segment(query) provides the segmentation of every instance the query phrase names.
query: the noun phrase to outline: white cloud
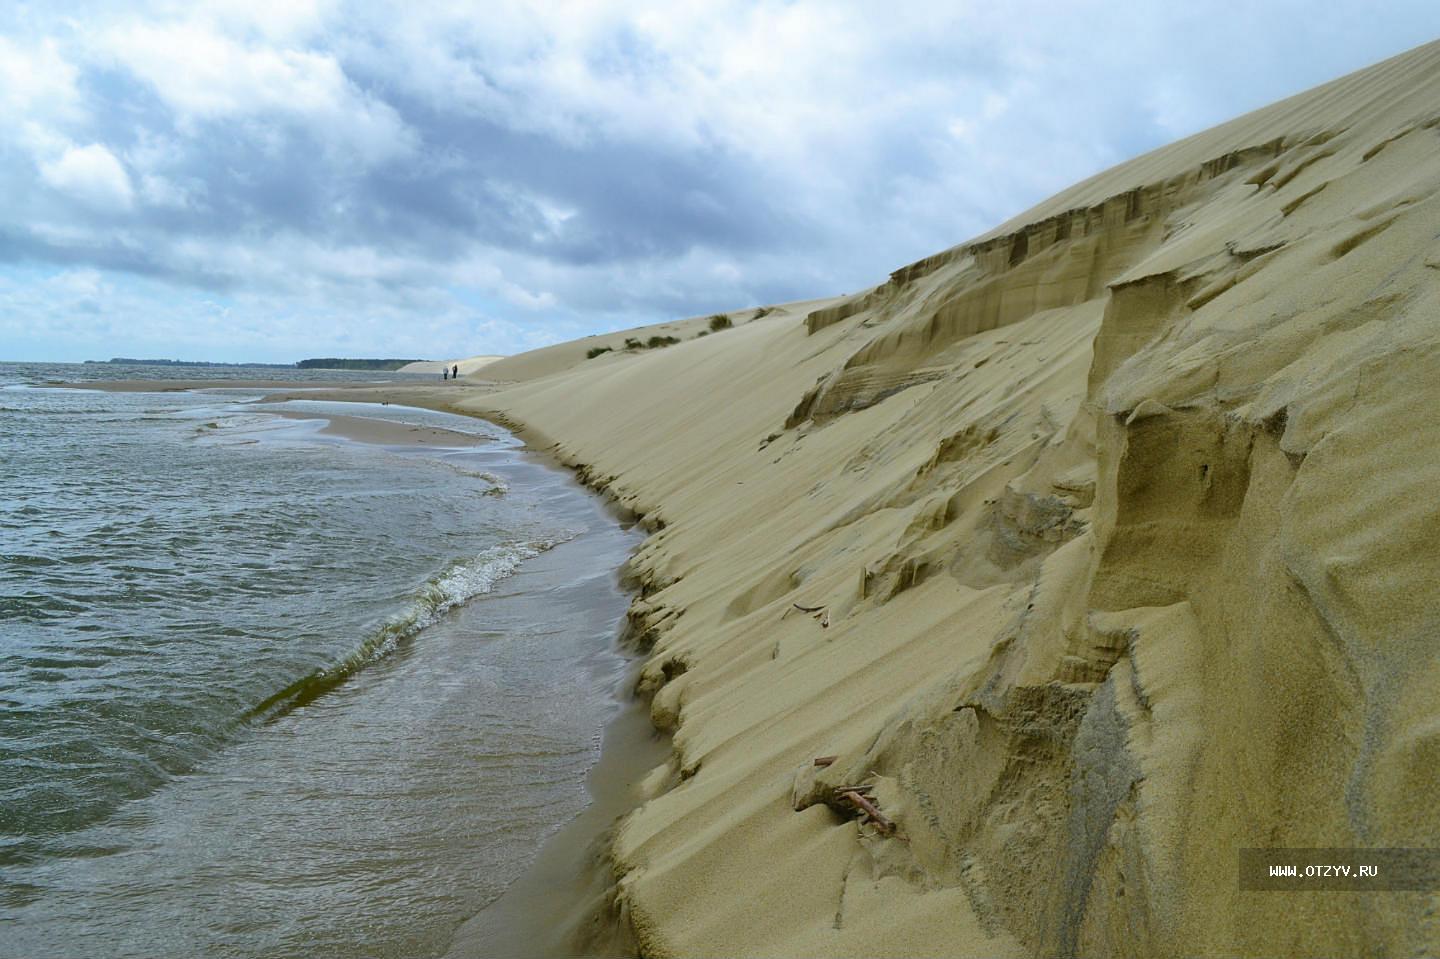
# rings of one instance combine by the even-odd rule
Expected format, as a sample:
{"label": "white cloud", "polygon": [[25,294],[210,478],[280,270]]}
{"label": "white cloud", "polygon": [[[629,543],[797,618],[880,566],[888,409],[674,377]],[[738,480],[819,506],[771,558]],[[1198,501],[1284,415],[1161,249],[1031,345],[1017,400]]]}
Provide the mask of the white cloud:
{"label": "white cloud", "polygon": [[0,34],[0,144],[9,141],[17,143],[34,158],[58,153],[70,144],[62,128],[83,121],[85,113],[77,84],[78,70],[62,53],[55,39],[47,37],[36,42],[20,44]]}
{"label": "white cloud", "polygon": [[596,0],[584,4],[506,0],[488,5],[482,17],[468,4],[430,4],[391,25],[383,8],[371,8],[367,28],[385,44],[371,48],[367,66],[385,72],[392,83],[455,111],[469,112],[578,145],[607,139],[683,148],[717,146],[770,157],[830,136],[843,137],[865,128],[870,119],[905,105],[888,96],[884,103],[862,94],[874,90],[877,70],[897,58],[885,48],[904,27],[887,29],[853,5],[773,2],[637,3]]}
{"label": "white cloud", "polygon": [[140,179],[140,194],[146,203],[154,207],[174,209],[186,209],[195,205],[194,190],[186,187],[162,175],[156,174],[143,174]]}
{"label": "white cloud", "polygon": [[339,4],[333,0],[207,0],[193,6],[191,13],[205,18],[223,30],[254,34],[273,42],[288,43],[307,39],[319,34]]}
{"label": "white cloud", "polygon": [[93,298],[106,290],[106,284],[101,273],[95,269],[83,268],[84,269],[66,270],[56,274],[45,281],[47,285],[52,287],[58,292],[75,297]]}
{"label": "white cloud", "polygon": [[11,122],[42,111],[51,115],[61,114],[72,115],[78,110],[77,69],[61,55],[58,44],[53,38],[45,38],[37,44],[22,45],[0,35],[0,118]]}
{"label": "white cloud", "polygon": [[133,206],[134,190],[126,170],[112,152],[103,145],[97,143],[81,147],[70,147],[53,160],[40,163],[41,177],[52,187],[78,199],[87,205],[102,211],[115,212],[128,210]]}
{"label": "white cloud", "polygon": [[553,293],[546,291],[538,293],[533,293],[516,284],[506,283],[499,292],[501,296],[506,302],[529,311],[552,309],[557,305],[557,300]]}
{"label": "white cloud", "polygon": [[314,51],[257,45],[248,45],[195,21],[160,25],[134,24],[112,31],[103,42],[115,59],[150,87],[171,108],[182,125],[198,120],[246,118],[294,120],[308,126],[326,146],[347,148],[368,163],[377,163],[413,151],[416,137],[391,106],[363,93],[348,78],[335,56]]}
{"label": "white cloud", "polygon": [[182,116],[221,117],[278,108],[303,112],[334,110],[346,94],[344,76],[332,58],[300,52],[260,48],[249,49],[196,23],[159,26],[142,24],[114,32],[109,45],[121,63],[154,88],[155,92]]}

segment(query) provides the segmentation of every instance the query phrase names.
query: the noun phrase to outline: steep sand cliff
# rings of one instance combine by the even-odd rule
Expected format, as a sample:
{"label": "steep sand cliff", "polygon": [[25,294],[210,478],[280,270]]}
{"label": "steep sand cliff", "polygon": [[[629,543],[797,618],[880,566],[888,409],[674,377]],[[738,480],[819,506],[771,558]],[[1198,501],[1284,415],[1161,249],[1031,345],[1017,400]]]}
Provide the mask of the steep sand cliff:
{"label": "steep sand cliff", "polygon": [[[1124,164],[1079,185],[973,241],[897,271],[887,283],[853,297],[738,317],[735,328],[661,349],[498,363],[486,373],[531,376],[471,406],[517,424],[643,517],[652,533],[631,564],[644,589],[630,616],[648,657],[641,684],[657,726],[673,732],[673,759],[649,778],[649,801],[625,820],[614,841],[615,907],[648,955],[1412,955],[1440,953],[1435,894],[1241,893],[1235,880],[1240,846],[1440,846],[1440,197],[1440,44],[1433,44]],[[863,783],[895,832],[862,825],[834,787]]]}

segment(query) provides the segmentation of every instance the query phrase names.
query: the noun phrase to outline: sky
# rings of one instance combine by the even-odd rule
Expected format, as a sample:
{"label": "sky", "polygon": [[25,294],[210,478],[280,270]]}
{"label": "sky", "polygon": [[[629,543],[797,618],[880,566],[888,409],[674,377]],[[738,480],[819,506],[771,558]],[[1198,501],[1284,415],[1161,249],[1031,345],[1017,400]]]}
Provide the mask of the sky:
{"label": "sky", "polygon": [[977,235],[1075,181],[1135,155],[1440,36],[1440,3],[1424,2],[1277,2],[839,2],[421,2],[403,5],[345,0],[257,0],[0,3],[0,360],[77,360],[127,356],[286,362],[310,356],[448,357],[511,352],[659,320],[851,292],[881,282],[891,270]]}

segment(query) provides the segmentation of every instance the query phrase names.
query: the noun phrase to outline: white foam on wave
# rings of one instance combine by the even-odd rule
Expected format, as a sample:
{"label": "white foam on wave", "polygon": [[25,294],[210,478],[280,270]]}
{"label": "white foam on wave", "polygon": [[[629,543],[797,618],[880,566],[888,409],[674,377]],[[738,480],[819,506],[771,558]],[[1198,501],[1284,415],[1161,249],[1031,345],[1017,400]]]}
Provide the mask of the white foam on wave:
{"label": "white foam on wave", "polygon": [[475,597],[492,591],[498,583],[516,572],[525,561],[575,537],[577,532],[567,532],[551,538],[497,545],[484,550],[472,558],[454,563],[425,583],[405,612],[391,618],[345,657],[300,679],[267,698],[248,713],[248,718],[273,718],[309,701],[346,681],[358,672],[390,655],[427,627],[437,622],[449,611]]}
{"label": "white foam on wave", "polygon": [[416,620],[417,628],[428,626],[449,610],[476,596],[492,591],[496,584],[514,573],[525,560],[541,554],[564,540],[557,539],[499,545],[487,549],[472,559],[454,564],[427,584],[421,598],[421,610]]}
{"label": "white foam on wave", "polygon": [[499,476],[491,471],[473,469],[453,463],[443,459],[439,459],[432,461],[450,470],[459,475],[482,480],[491,485],[485,492],[491,495],[503,495],[509,492],[509,485]]}
{"label": "white foam on wave", "polygon": [[497,584],[515,573],[524,562],[574,538],[576,533],[568,531],[557,536],[538,540],[500,544],[486,549],[470,559],[455,562],[422,586],[413,606],[403,614],[390,620],[380,634],[380,640],[370,652],[369,659],[378,659],[389,653],[400,643],[438,621],[449,611],[480,595],[491,592]]}

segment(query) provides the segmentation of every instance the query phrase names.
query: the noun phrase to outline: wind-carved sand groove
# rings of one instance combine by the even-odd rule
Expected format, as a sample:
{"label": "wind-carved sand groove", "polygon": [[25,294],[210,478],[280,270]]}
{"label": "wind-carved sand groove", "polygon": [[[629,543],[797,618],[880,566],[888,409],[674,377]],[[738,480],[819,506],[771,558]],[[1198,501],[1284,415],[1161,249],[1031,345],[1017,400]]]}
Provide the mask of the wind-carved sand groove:
{"label": "wind-carved sand groove", "polygon": [[[639,515],[665,517],[628,566],[641,591],[630,620],[649,657],[640,682],[657,726],[673,732],[673,758],[645,781],[644,803],[619,825],[608,853],[615,884],[606,906],[645,955],[1412,955],[1440,953],[1433,894],[1241,894],[1235,882],[1239,847],[1431,846],[1440,842],[1440,561],[1440,417],[1435,414],[1440,378],[1440,46],[1432,44],[1119,166],[1070,189],[980,238],[896,271],[884,285],[841,300],[779,308],[719,334],[640,355],[577,360],[479,399]],[[838,787],[860,785],[895,831],[862,825]]]}

